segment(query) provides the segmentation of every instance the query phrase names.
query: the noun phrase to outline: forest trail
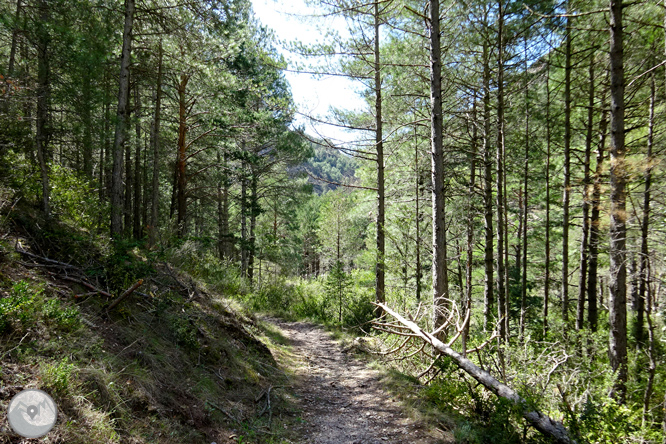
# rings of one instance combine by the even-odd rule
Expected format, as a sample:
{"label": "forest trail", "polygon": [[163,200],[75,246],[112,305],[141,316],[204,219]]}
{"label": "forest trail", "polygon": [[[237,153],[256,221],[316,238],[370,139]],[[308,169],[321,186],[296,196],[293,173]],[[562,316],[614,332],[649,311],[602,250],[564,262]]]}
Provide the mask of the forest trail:
{"label": "forest trail", "polygon": [[271,323],[277,325],[288,339],[300,364],[295,370],[294,393],[301,403],[303,422],[300,432],[302,444],[422,444],[453,443],[452,437],[438,429],[429,427],[424,423],[409,417],[399,402],[383,386],[380,373],[342,349],[341,345],[320,327],[306,322],[288,322],[272,319]]}

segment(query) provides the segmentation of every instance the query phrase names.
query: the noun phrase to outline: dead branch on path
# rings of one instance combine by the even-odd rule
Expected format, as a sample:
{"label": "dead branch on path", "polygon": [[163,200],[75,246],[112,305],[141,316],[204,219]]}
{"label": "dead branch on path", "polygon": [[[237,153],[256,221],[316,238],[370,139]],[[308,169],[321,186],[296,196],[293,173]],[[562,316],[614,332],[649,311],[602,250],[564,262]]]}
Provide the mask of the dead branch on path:
{"label": "dead branch on path", "polygon": [[393,334],[412,335],[418,337],[426,343],[431,345],[438,353],[451,358],[458,367],[464,371],[497,396],[509,401],[519,407],[521,414],[529,424],[543,434],[552,437],[555,442],[562,444],[576,444],[575,440],[570,436],[566,427],[560,422],[554,420],[527,403],[514,389],[499,381],[488,372],[480,368],[470,360],[451,348],[452,344],[445,344],[434,336],[434,334],[423,331],[416,323],[405,318],[391,309],[385,304],[375,304],[384,310],[384,312],[392,316],[402,327],[407,327],[410,333],[403,333],[394,330]]}

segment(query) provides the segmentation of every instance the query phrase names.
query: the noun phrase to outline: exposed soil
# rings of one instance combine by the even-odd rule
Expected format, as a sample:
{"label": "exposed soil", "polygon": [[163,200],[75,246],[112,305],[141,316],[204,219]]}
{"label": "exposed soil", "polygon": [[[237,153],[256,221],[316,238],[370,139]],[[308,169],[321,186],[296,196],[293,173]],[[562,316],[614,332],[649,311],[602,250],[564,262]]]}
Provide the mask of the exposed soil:
{"label": "exposed soil", "polygon": [[291,345],[301,364],[296,370],[295,395],[300,399],[304,422],[300,431],[302,444],[420,444],[453,443],[451,437],[440,430],[408,416],[398,400],[394,399],[383,386],[380,373],[344,350],[329,334],[313,324],[302,322],[287,322],[271,319],[291,341]]}

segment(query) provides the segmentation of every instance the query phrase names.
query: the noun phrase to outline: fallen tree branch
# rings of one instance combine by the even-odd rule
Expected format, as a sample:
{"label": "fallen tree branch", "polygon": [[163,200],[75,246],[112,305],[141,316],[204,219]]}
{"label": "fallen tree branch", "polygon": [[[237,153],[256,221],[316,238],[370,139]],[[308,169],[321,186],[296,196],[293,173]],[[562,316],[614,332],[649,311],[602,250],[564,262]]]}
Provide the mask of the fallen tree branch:
{"label": "fallen tree branch", "polygon": [[497,380],[488,372],[483,370],[431,334],[424,331],[415,323],[406,319],[391,309],[385,304],[373,304],[378,306],[397,320],[403,325],[409,328],[414,334],[433,346],[439,353],[452,358],[456,365],[497,396],[507,400],[520,408],[521,414],[529,424],[543,434],[552,437],[555,442],[562,444],[576,444],[575,440],[570,436],[566,427],[560,422],[552,419],[531,406],[513,389]]}
{"label": "fallen tree branch", "polygon": [[143,284],[143,279],[138,280],[133,286],[128,289],[119,297],[113,302],[111,303],[107,309],[107,312],[109,312],[114,308],[121,302],[130,295],[139,287]]}
{"label": "fallen tree branch", "polygon": [[76,278],[70,276],[55,274],[57,273],[47,272],[52,276],[59,279],[66,281],[73,282],[81,285],[96,293],[100,294],[108,298],[114,297],[113,295],[96,287],[88,282],[84,280]]}
{"label": "fallen tree branch", "polygon": [[209,400],[208,399],[207,404],[208,404],[222,413],[235,422],[240,424],[241,422],[228,412],[224,409],[220,407],[216,404]]}
{"label": "fallen tree branch", "polygon": [[62,268],[67,268],[76,270],[81,271],[81,268],[65,263],[61,262],[48,258],[40,256],[22,249],[17,244],[15,248],[17,252],[26,256],[34,260],[40,261],[55,266]]}

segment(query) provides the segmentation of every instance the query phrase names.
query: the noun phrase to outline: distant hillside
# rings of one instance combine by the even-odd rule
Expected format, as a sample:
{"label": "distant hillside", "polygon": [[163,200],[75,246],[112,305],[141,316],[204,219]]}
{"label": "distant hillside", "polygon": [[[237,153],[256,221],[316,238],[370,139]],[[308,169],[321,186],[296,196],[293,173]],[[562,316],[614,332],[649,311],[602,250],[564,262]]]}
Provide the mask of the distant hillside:
{"label": "distant hillside", "polygon": [[[325,181],[336,183],[347,183],[352,181],[358,166],[355,159],[341,153],[337,150],[315,146],[313,149],[315,154],[304,166],[310,174],[309,182],[313,184],[316,194],[322,194],[329,190],[337,188],[336,184],[328,183]],[[323,180],[317,180],[314,178],[322,178]]]}

